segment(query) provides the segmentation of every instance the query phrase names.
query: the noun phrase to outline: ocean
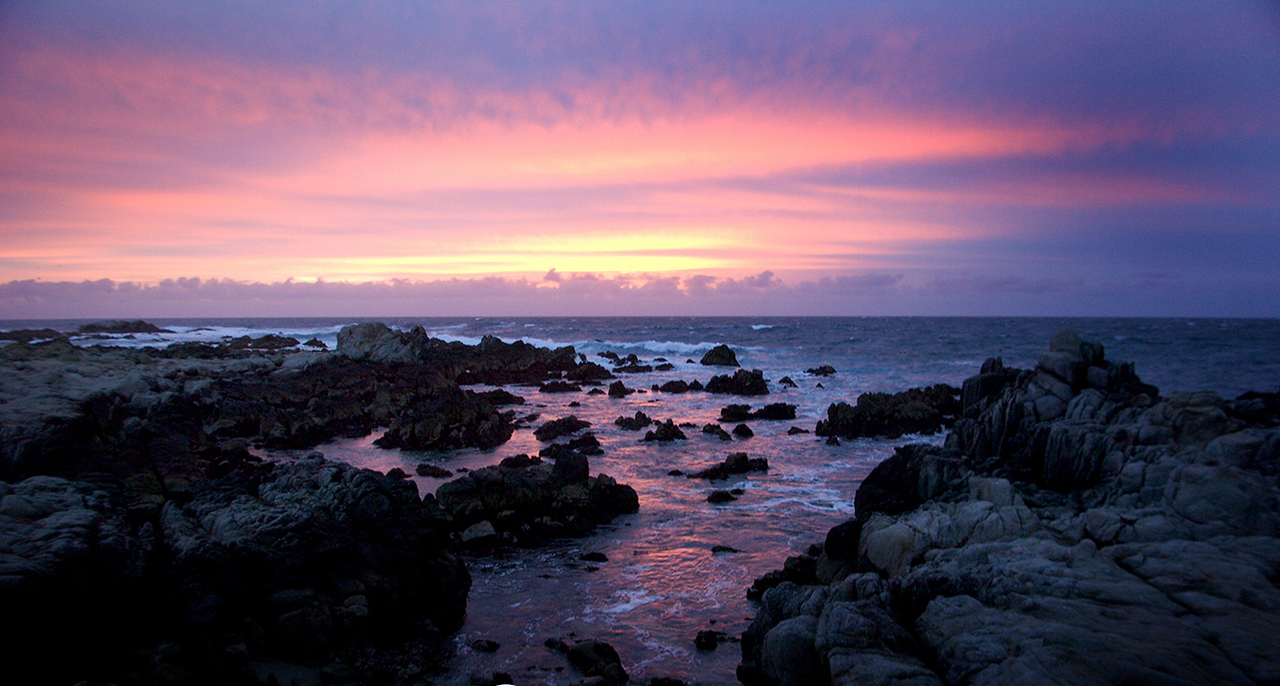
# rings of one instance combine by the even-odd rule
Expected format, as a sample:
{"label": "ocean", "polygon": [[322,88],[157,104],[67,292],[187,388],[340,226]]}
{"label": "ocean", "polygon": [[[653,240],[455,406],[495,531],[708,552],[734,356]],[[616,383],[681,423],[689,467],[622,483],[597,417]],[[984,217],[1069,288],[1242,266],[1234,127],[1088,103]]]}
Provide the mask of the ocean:
{"label": "ocean", "polygon": [[[943,434],[846,441],[835,447],[809,433],[790,434],[792,426],[811,432],[830,404],[870,391],[894,392],[938,382],[958,386],[989,357],[1001,356],[1007,366],[1030,369],[1055,333],[1068,327],[1105,346],[1107,360],[1135,362],[1138,375],[1164,392],[1211,390],[1231,399],[1248,390],[1276,391],[1280,386],[1280,320],[969,318],[432,318],[377,319],[399,329],[421,324],[434,338],[477,344],[485,334],[545,346],[572,346],[589,359],[610,366],[598,353],[634,354],[645,364],[671,363],[673,370],[618,376],[637,393],[621,399],[583,393],[543,394],[527,386],[506,389],[527,399],[517,415],[539,415],[498,449],[430,453],[377,449],[371,436],[332,442],[316,447],[328,457],[384,472],[396,466],[413,475],[416,464],[428,462],[450,470],[479,468],[518,453],[535,454],[542,446],[530,429],[570,413],[590,422],[606,453],[591,458],[591,473],[606,473],[638,490],[641,509],[583,538],[556,542],[544,548],[468,558],[474,582],[452,667],[434,683],[469,684],[473,674],[510,673],[516,684],[567,684],[582,679],[542,642],[570,635],[607,641],[617,649],[634,680],[674,675],[696,683],[733,682],[740,649],[727,643],[712,652],[695,649],[694,636],[704,629],[739,636],[755,613],[744,592],[753,580],[822,538],[829,528],[853,516],[852,496],[864,476],[899,445],[910,442],[941,443]],[[361,320],[333,319],[149,320],[175,333],[77,339],[75,343],[141,346],[271,333],[322,341],[332,350],[340,327]],[[743,368],[762,369],[772,391],[769,396],[746,398],[699,393],[671,394],[651,389],[670,380],[703,381],[726,370],[697,364],[703,353],[722,342],[733,348]],[[699,431],[731,403],[765,404],[781,402],[797,405],[796,420],[747,422],[755,436],[728,442]],[[689,473],[721,461],[732,451],[769,459],[770,471],[716,483],[667,474],[675,468]],[[612,420],[639,410],[656,419],[697,425],[683,430],[689,440],[660,444],[639,442],[643,434],[617,428]],[[0,322],[0,329],[49,327],[72,332],[83,321]],[[705,500],[712,488],[742,488],[737,501],[714,506]],[[483,637],[502,644],[493,654],[473,651],[468,644]],[[432,492],[447,479],[413,477],[421,493]],[[804,370],[830,364],[835,375],[815,377]],[[270,459],[296,459],[301,451],[263,454]],[[607,562],[581,561],[586,552],[604,553]],[[797,382],[794,389],[778,383],[785,375]],[[738,552],[712,552],[719,545]]]}

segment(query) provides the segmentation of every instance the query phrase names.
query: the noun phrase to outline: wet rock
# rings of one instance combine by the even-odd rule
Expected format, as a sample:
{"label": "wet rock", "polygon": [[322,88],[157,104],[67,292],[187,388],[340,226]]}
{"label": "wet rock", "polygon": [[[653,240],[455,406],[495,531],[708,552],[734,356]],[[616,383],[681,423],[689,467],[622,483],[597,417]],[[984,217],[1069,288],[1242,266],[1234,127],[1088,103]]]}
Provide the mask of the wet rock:
{"label": "wet rock", "polygon": [[834,375],[838,372],[830,365],[822,365],[816,368],[810,368],[805,370],[806,374],[825,377]]}
{"label": "wet rock", "polygon": [[650,426],[654,421],[638,409],[633,417],[619,417],[615,419],[614,424],[625,430],[636,431]]}
{"label": "wet rock", "polygon": [[789,376],[783,376],[779,381],[779,385],[790,388],[798,388],[798,386],[794,380]]}
{"label": "wet rock", "polygon": [[741,404],[731,404],[721,409],[720,420],[728,422],[740,422],[753,417],[753,414],[749,405]]}
{"label": "wet rock", "polygon": [[609,397],[622,398],[635,392],[634,390],[625,386],[621,380],[613,382],[609,387],[608,392]]}
{"label": "wet rock", "polygon": [[689,478],[720,479],[726,479],[732,476],[754,472],[767,472],[769,468],[767,458],[749,458],[746,452],[737,452],[729,455],[722,463],[689,475]]}
{"label": "wet rock", "polygon": [[657,424],[654,430],[647,431],[642,441],[645,442],[668,442],[676,440],[687,440],[686,436],[672,420],[669,418],[666,422]]}
{"label": "wet rock", "polygon": [[731,502],[737,500],[737,498],[727,490],[718,489],[712,491],[707,497],[707,502],[714,504],[721,504]]}
{"label": "wet rock", "polygon": [[788,429],[787,433],[788,435],[809,434],[810,432],[809,430],[798,427],[793,426]]}
{"label": "wet rock", "polygon": [[608,562],[609,560],[606,554],[599,552],[587,552],[579,556],[579,559],[588,562]]}
{"label": "wet rock", "polygon": [[442,485],[436,491],[436,501],[451,518],[454,530],[462,530],[482,521],[490,521],[498,535],[514,539],[517,545],[537,545],[551,538],[585,535],[619,515],[634,512],[639,508],[635,490],[602,473],[592,478],[587,457],[574,451],[558,455],[554,463],[522,461],[520,466],[493,466],[475,470],[460,478]]}
{"label": "wet rock", "polygon": [[125,334],[148,333],[174,333],[170,330],[161,328],[142,320],[125,321],[117,320],[91,323],[80,326],[76,332],[80,334]]}
{"label": "wet rock", "polygon": [[722,427],[718,424],[710,423],[703,426],[701,433],[713,435],[725,441],[732,441],[731,435]]}
{"label": "wet rock", "polygon": [[591,426],[590,422],[579,419],[572,414],[566,417],[546,422],[535,430],[534,435],[540,441],[551,441],[560,437],[569,435]]}
{"label": "wet rock", "polygon": [[603,449],[596,435],[589,431],[563,444],[556,443],[543,448],[539,451],[539,457],[551,459],[558,459],[563,453],[578,453],[589,456],[603,454]]}
{"label": "wet rock", "polygon": [[426,463],[422,463],[416,466],[415,471],[417,475],[433,478],[446,478],[452,476],[453,472],[447,469],[434,465]]}
{"label": "wet rock", "polygon": [[766,395],[770,392],[761,370],[750,370],[739,369],[731,376],[724,375],[712,377],[705,386],[705,390],[710,393],[717,394],[746,395]]}
{"label": "wet rock", "polygon": [[558,393],[581,392],[582,389],[580,385],[559,380],[554,380],[539,385],[539,392],[544,393]]}
{"label": "wet rock", "polygon": [[688,392],[689,388],[688,383],[678,380],[666,382],[657,389],[665,393],[680,394]]}
{"label": "wet rock", "polygon": [[993,357],[964,386],[964,414],[943,446],[903,446],[874,469],[855,494],[855,518],[830,530],[816,556],[756,580],[763,606],[744,638],[742,676],[781,683],[828,679],[833,684],[876,683],[1259,683],[1280,675],[1280,656],[1265,638],[1280,629],[1280,595],[1268,579],[1280,568],[1280,495],[1270,465],[1280,443],[1275,427],[1250,423],[1214,393],[1186,393],[1163,398],[1134,375],[1130,365],[1108,363],[1102,348],[1066,331],[1055,338],[1033,371],[1011,370]]}
{"label": "wet rock", "polygon": [[835,436],[843,438],[882,436],[893,438],[912,433],[923,434],[935,433],[959,414],[958,390],[942,383],[931,387],[914,389],[895,394],[879,393],[865,393],[860,395],[855,406],[842,402],[829,405],[826,419],[818,422],[814,433],[820,436]]}
{"label": "wet rock", "polygon": [[732,429],[732,434],[741,438],[750,438],[754,436],[754,433],[747,424],[739,424]]}
{"label": "wet rock", "polygon": [[740,367],[739,363],[733,350],[729,346],[721,344],[708,351],[701,359],[700,364],[708,366],[719,366]]}

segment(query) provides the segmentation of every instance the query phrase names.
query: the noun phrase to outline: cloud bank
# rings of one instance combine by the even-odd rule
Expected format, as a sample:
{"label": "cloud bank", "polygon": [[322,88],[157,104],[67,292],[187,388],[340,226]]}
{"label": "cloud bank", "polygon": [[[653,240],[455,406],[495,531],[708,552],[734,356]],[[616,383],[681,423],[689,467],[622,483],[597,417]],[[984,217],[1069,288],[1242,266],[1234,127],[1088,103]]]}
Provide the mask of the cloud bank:
{"label": "cloud bank", "polygon": [[137,318],[399,316],[607,316],[630,315],[671,316],[795,315],[803,316],[1251,316],[1280,317],[1280,305],[1272,296],[1280,286],[1280,279],[1236,281],[1229,301],[1200,285],[1165,273],[1140,274],[1104,283],[933,272],[909,273],[872,272],[789,282],[768,271],[736,279],[694,275],[561,273],[551,269],[542,279],[496,277],[344,282],[290,280],[268,283],[224,279],[178,278],[151,284],[103,280],[75,282],[11,281],[0,285],[0,320]]}

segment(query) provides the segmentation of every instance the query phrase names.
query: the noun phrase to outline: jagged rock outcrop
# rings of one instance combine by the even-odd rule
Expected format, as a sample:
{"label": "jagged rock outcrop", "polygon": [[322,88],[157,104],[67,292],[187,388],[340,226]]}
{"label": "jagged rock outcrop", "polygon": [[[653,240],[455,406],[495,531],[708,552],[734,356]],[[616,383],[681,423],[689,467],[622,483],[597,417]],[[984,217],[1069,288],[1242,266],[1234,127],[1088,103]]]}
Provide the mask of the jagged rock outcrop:
{"label": "jagged rock outcrop", "polygon": [[760,581],[762,608],[743,639],[743,683],[918,684],[1033,683],[1125,684],[1132,683],[1271,683],[1280,677],[1280,650],[1271,638],[1280,631],[1280,433],[1266,412],[1266,393],[1229,403],[1212,393],[1181,393],[1165,398],[1137,378],[1131,366],[1106,362],[1103,349],[1068,332],[1056,337],[1034,371],[1009,370],[994,358],[964,385],[964,414],[943,446],[906,446],[876,468],[857,491],[856,518],[832,529],[808,565],[812,573],[780,572]]}
{"label": "jagged rock outcrop", "polygon": [[704,354],[699,363],[708,366],[720,366],[739,367],[740,365],[733,350],[728,345],[722,344],[714,347]]}
{"label": "jagged rock outcrop", "polygon": [[914,389],[893,394],[873,392],[861,394],[854,405],[842,402],[832,404],[828,407],[826,420],[819,420],[814,431],[815,435],[848,438],[879,436],[894,438],[907,434],[933,434],[951,422],[960,411],[959,390],[944,384]]}
{"label": "jagged rock outcrop", "polygon": [[174,658],[172,648],[147,668],[156,670],[154,676],[199,673],[209,680],[234,681],[249,656],[320,660],[333,650],[426,617],[443,630],[452,630],[462,623],[470,577],[448,538],[443,515],[419,500],[413,484],[318,458],[236,471],[218,479],[193,481],[181,497],[169,497],[158,516],[126,503],[114,489],[51,477],[34,477],[0,489],[0,598],[8,625],[19,628],[0,649],[10,667],[55,681],[107,678],[122,671],[137,651],[150,651],[158,637],[182,641],[182,653]]}
{"label": "jagged rock outcrop", "polygon": [[713,376],[705,386],[706,392],[714,394],[751,395],[767,395],[769,391],[767,383],[764,378],[762,370],[750,370],[738,369],[732,376],[726,375]]}
{"label": "jagged rock outcrop", "polygon": [[585,535],[619,515],[637,511],[639,505],[636,491],[605,474],[592,477],[587,456],[575,451],[557,453],[554,464],[532,459],[504,461],[499,465],[476,470],[440,486],[434,495],[440,506],[452,517],[454,530],[461,532],[486,521],[494,533],[495,541],[515,545],[535,545],[551,538]]}

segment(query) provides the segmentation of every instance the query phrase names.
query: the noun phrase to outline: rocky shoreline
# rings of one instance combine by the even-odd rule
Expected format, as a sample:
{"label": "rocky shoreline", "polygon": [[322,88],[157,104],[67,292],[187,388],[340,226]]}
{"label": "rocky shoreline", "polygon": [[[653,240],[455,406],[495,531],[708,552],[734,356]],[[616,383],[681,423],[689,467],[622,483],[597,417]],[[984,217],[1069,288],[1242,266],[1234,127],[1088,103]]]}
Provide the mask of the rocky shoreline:
{"label": "rocky shoreline", "polygon": [[[341,330],[336,351],[275,336],[154,349],[82,348],[49,331],[14,332],[0,352],[0,602],[15,639],[0,645],[4,664],[52,683],[307,683],[420,683],[451,658],[450,636],[464,621],[471,578],[464,558],[580,535],[641,506],[633,488],[590,470],[601,444],[577,416],[517,418],[518,394],[462,389],[476,383],[619,397],[635,392],[615,377],[653,368],[635,356],[600,355],[611,369],[567,348],[547,349],[487,337],[476,347],[430,339],[424,332],[364,323]],[[1102,347],[1064,331],[1032,370],[1014,370],[991,358],[959,389],[942,385],[833,403],[812,433],[828,442],[950,430],[944,445],[903,445],[869,475],[855,495],[856,517],[751,586],[760,611],[743,637],[738,679],[746,684],[1280,683],[1280,482],[1280,398],[1255,392],[1230,402],[1210,393],[1161,395],[1126,364],[1109,362]],[[542,450],[462,473],[425,498],[398,468],[384,474],[333,462],[316,452],[293,462],[263,462],[253,450],[300,449],[389,427],[377,445],[413,449],[492,448],[535,421]],[[733,374],[652,387],[652,393],[769,394],[762,372],[738,368]],[[611,647],[572,637],[549,647],[573,658],[575,645],[605,660],[576,668],[592,683],[623,683],[627,678]],[[614,423],[659,444],[686,440],[697,425],[653,420],[639,411]],[[686,477],[714,482],[771,469],[768,461],[739,452]],[[794,420],[794,404],[724,405],[720,422]],[[711,423],[700,430],[721,440],[746,440],[752,430]],[[702,366],[739,367],[734,352],[725,346],[703,356]],[[146,322],[121,322],[102,330],[147,332]],[[713,490],[710,503],[733,502],[743,491]],[[807,370],[820,378],[837,373],[830,366]]]}
{"label": "rocky shoreline", "polygon": [[962,413],[943,446],[907,445],[877,467],[857,491],[854,519],[830,529],[823,542],[755,583],[761,609],[743,639],[739,679],[748,686],[816,684],[1265,684],[1280,680],[1280,397],[1255,392],[1230,402],[1213,393],[1180,393],[1165,397],[1139,380],[1131,365],[1107,362],[1103,347],[1063,331],[1032,370],[1007,369],[995,358],[964,383]]}
{"label": "rocky shoreline", "polygon": [[[267,665],[301,666],[306,676],[336,682],[418,683],[427,670],[447,659],[449,633],[462,625],[471,578],[459,553],[477,537],[466,534],[482,521],[505,543],[532,545],[547,537],[585,535],[597,524],[638,508],[634,491],[604,475],[591,476],[585,453],[568,447],[548,456],[478,471],[455,480],[442,501],[420,495],[412,481],[329,461],[317,452],[295,462],[263,462],[249,448],[306,448],[337,436],[366,436],[375,426],[389,426],[381,444],[420,449],[496,446],[508,440],[515,425],[514,412],[498,410],[518,395],[463,391],[459,382],[526,383],[598,375],[602,367],[580,360],[571,348],[548,350],[490,338],[473,347],[430,339],[419,329],[399,333],[377,323],[344,328],[336,352],[286,351],[298,341],[230,341],[222,345],[178,344],[165,349],[81,348],[38,331],[0,349],[0,600],[11,639],[0,645],[0,659],[14,673],[38,674],[47,683],[259,683]],[[524,507],[509,506],[522,493]]]}

